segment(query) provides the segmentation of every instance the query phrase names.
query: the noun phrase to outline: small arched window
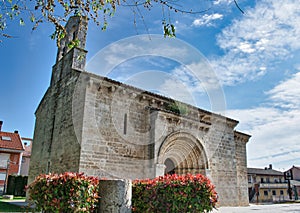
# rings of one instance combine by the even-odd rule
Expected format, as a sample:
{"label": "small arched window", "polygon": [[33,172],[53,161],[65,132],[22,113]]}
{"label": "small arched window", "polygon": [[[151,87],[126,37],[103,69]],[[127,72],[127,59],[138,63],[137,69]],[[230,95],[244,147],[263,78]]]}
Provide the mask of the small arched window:
{"label": "small arched window", "polygon": [[127,113],[125,113],[124,116],[124,123],[123,132],[125,136],[127,133]]}

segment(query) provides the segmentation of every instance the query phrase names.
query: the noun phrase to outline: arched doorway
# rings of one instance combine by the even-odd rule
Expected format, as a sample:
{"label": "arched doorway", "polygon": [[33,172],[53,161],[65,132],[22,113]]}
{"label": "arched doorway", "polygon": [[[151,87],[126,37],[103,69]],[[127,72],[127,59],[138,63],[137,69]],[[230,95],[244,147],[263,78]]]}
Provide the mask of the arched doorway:
{"label": "arched doorway", "polygon": [[173,133],[168,136],[161,145],[158,152],[158,164],[164,164],[166,168],[165,169],[165,174],[174,174],[172,173],[181,174],[186,174],[188,173],[195,174],[199,173],[205,175],[208,168],[208,162],[205,150],[203,146],[199,140],[192,135],[188,133],[180,132],[176,132],[178,133]]}
{"label": "arched doorway", "polygon": [[169,158],[167,158],[164,163],[165,167],[166,166],[165,170],[165,174],[175,174],[175,165],[173,161]]}

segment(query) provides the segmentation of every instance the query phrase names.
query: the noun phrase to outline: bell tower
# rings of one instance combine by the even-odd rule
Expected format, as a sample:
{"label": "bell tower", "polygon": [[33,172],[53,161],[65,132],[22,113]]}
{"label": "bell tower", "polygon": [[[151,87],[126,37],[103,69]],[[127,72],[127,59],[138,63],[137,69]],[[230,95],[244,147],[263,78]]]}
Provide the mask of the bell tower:
{"label": "bell tower", "polygon": [[[60,45],[57,52],[56,63],[53,67],[52,74],[51,85],[56,84],[60,80],[65,77],[69,75],[72,70],[84,71],[86,61],[86,57],[87,51],[85,50],[86,40],[88,21],[86,17],[80,16],[73,16],[69,18],[69,19],[65,27],[66,31],[65,37],[60,41]],[[76,45],[71,46],[72,42],[76,42]]]}

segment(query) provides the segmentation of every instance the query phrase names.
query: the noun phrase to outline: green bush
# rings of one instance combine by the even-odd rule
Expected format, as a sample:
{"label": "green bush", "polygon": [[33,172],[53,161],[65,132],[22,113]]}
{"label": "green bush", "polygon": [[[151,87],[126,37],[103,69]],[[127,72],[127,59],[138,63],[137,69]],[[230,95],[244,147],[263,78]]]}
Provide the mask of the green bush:
{"label": "green bush", "polygon": [[187,115],[189,113],[189,109],[188,109],[187,105],[184,104],[176,101],[174,102],[165,104],[165,109],[172,112],[182,115]]}
{"label": "green bush", "polygon": [[63,174],[42,174],[37,177],[33,183],[28,186],[29,194],[29,198],[36,206],[36,210],[41,211],[54,213],[55,212],[59,213],[66,212],[92,212],[96,208],[96,204],[98,200],[98,187],[99,181],[97,178],[84,176],[84,173],[73,173],[67,172]]}
{"label": "green bush", "polygon": [[193,212],[208,212],[214,209],[217,202],[217,194],[209,179],[200,174],[194,175],[189,174],[180,176],[175,174],[173,175],[168,175],[149,180],[137,180],[133,182],[132,195],[132,211],[141,213],[148,212],[158,212],[171,213],[186,212],[184,213]]}

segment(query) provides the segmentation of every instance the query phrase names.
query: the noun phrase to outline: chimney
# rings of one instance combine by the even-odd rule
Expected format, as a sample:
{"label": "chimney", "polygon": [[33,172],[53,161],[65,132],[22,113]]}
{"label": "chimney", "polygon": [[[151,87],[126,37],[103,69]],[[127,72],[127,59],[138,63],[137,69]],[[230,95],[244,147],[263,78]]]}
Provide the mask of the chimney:
{"label": "chimney", "polygon": [[0,133],[2,130],[3,121],[0,121]]}
{"label": "chimney", "polygon": [[272,164],[269,164],[269,169],[272,170]]}
{"label": "chimney", "polygon": [[18,130],[15,130],[14,133],[18,133]]}

